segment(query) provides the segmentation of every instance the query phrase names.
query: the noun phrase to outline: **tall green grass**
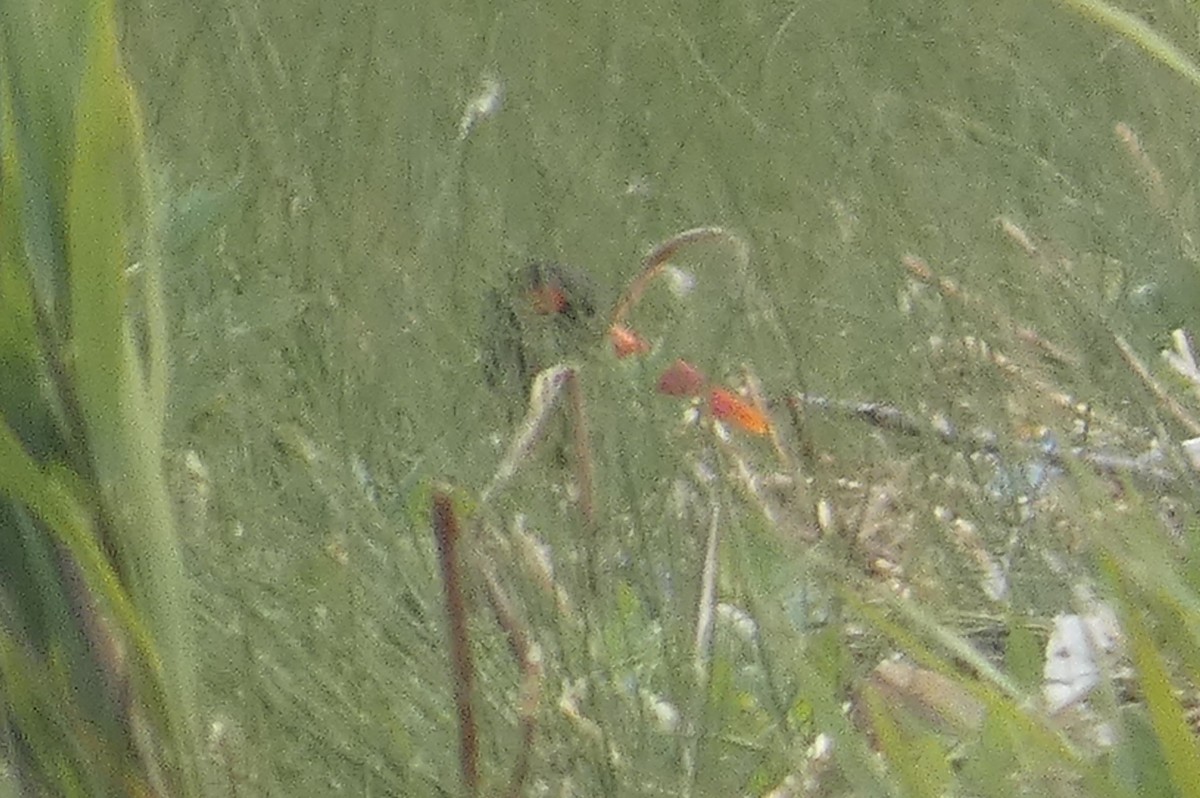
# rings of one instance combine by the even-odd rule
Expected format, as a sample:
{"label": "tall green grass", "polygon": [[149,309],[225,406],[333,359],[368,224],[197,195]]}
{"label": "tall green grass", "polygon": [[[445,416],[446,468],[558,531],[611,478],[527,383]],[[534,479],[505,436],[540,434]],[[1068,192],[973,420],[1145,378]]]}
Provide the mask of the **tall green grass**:
{"label": "tall green grass", "polygon": [[197,790],[194,741],[195,705],[189,583],[185,578],[163,474],[162,437],[167,391],[165,330],[140,107],[120,57],[110,3],[8,7],[3,16],[0,192],[3,386],[0,390],[0,537],[3,584],[0,590],[0,666],[5,762],[10,789],[26,795],[190,795]]}
{"label": "tall green grass", "polygon": [[[1153,26],[1107,4],[758,3],[675,4],[345,5],[123,6],[119,40],[145,107],[151,163],[106,17],[5,12],[4,31],[3,229],[4,455],[4,675],[10,780],[48,793],[463,794],[441,572],[429,518],[430,486],[450,482],[463,523],[482,793],[504,792],[524,760],[527,795],[1186,795],[1197,771],[1186,710],[1196,669],[1193,478],[1174,453],[1186,427],[1123,359],[1120,339],[1147,361],[1200,311],[1194,192],[1194,11],[1156,3]],[[499,492],[485,494],[523,408],[488,391],[479,363],[486,298],[529,259],[559,259],[591,272],[601,309],[610,305],[654,242],[699,224],[720,224],[748,242],[748,265],[723,246],[689,248],[676,259],[698,282],[683,299],[656,285],[631,320],[656,346],[647,358],[618,361],[599,337],[567,352],[586,398],[597,487],[595,522],[580,520],[561,446],[538,447]],[[1051,717],[1041,709],[1041,663],[1053,616],[1079,609],[1085,588],[1116,606],[1126,647],[1083,712]],[[682,423],[683,404],[653,392],[658,373],[683,356],[721,383],[742,383],[744,366],[763,383],[781,444]],[[1006,491],[1038,465],[1030,429],[1046,426],[1057,440],[1136,454],[1158,437],[1178,478],[1165,487],[1136,473],[1107,477],[1069,458],[1039,495]],[[925,425],[913,436],[816,409],[788,412],[797,391],[894,404]],[[996,431],[996,463],[938,435],[935,418]],[[504,105],[461,135],[463,111],[497,79]],[[1008,596],[984,590],[981,562],[1006,564]],[[48,716],[34,710],[71,694],[88,697],[80,709]],[[916,257],[957,288],[905,273]],[[70,690],[121,677],[135,709],[111,689]],[[1183,522],[1173,538],[1160,518],[1167,499]],[[1189,387],[1151,369],[1187,409]],[[193,722],[208,732],[193,778]]]}

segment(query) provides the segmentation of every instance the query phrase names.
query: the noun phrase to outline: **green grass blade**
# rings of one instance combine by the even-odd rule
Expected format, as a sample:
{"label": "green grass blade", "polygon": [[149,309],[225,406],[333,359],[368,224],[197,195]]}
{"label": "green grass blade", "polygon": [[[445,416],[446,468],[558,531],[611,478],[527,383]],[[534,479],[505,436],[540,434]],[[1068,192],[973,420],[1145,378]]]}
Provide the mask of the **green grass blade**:
{"label": "green grass blade", "polygon": [[86,65],[77,103],[74,148],[67,205],[69,274],[75,387],[111,546],[117,555],[120,574],[150,630],[162,667],[161,678],[141,685],[147,700],[162,701],[169,720],[167,749],[186,793],[194,781],[188,756],[193,730],[189,727],[193,697],[192,653],[189,649],[184,610],[188,593],[162,472],[161,435],[165,385],[161,299],[153,257],[142,265],[141,298],[147,321],[141,336],[146,341],[144,362],[128,313],[132,248],[125,235],[129,229],[145,229],[147,187],[140,122],[131,84],[120,62],[110,5],[96,2],[88,38]]}
{"label": "green grass blade", "polygon": [[1155,734],[1161,747],[1173,783],[1179,795],[1191,795],[1200,780],[1200,754],[1179,699],[1176,695],[1162,654],[1156,645],[1120,562],[1112,556],[1104,556],[1103,564],[1114,584],[1122,611],[1122,622],[1129,639],[1130,649]]}
{"label": "green grass blade", "polygon": [[915,736],[902,727],[883,698],[873,686],[867,686],[863,695],[881,751],[895,772],[904,795],[931,798],[943,795],[951,783],[952,775],[948,766],[945,753],[931,736],[924,734]]}
{"label": "green grass blade", "polygon": [[1200,67],[1174,44],[1139,17],[1100,0],[1060,0],[1066,5],[1115,32],[1139,47],[1200,89]]}
{"label": "green grass blade", "polygon": [[43,470],[24,452],[14,434],[0,419],[0,494],[10,501],[26,507],[52,531],[78,565],[89,590],[101,599],[130,638],[139,657],[145,660],[153,673],[161,672],[161,666],[144,625],[121,585],[118,576],[97,544],[92,525],[85,511],[61,471]]}

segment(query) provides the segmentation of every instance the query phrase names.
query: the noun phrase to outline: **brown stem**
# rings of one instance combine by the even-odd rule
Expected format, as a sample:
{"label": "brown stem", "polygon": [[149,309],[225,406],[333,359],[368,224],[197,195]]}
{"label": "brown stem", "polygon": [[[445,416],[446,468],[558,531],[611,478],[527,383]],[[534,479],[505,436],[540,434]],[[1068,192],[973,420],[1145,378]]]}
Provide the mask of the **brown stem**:
{"label": "brown stem", "polygon": [[612,314],[612,325],[621,325],[628,314],[640,299],[651,282],[663,271],[666,264],[680,249],[693,243],[714,240],[731,240],[741,248],[745,246],[737,237],[720,227],[700,227],[681,232],[660,243],[647,255],[643,262],[643,270],[629,283],[624,294],[617,303]]}
{"label": "brown stem", "polygon": [[454,694],[459,723],[461,775],[467,796],[473,798],[478,795],[479,787],[478,761],[478,732],[472,706],[474,674],[468,635],[466,611],[457,548],[460,535],[460,529],[452,500],[446,492],[439,490],[434,492],[432,503],[432,523],[441,562],[446,606],[449,625],[448,636],[451,664],[454,675]]}

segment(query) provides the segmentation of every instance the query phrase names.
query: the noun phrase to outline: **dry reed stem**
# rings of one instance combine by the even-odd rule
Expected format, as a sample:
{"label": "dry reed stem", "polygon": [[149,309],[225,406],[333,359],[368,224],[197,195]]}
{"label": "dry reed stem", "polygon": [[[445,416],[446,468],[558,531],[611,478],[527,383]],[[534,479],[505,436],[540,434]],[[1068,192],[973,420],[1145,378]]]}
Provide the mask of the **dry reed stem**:
{"label": "dry reed stem", "polygon": [[540,704],[543,671],[541,649],[533,640],[532,631],[519,615],[513,603],[501,585],[498,577],[490,565],[480,563],[480,569],[488,600],[498,624],[506,635],[511,652],[517,664],[521,679],[517,708],[517,714],[521,740],[506,796],[517,798],[527,777],[537,729],[537,711]]}
{"label": "dry reed stem", "polygon": [[625,760],[624,756],[609,739],[600,725],[582,712],[580,701],[587,684],[586,678],[573,682],[565,682],[557,705],[560,712],[583,738],[591,742],[605,757],[608,765],[614,770],[621,769]]}
{"label": "dry reed stem", "polygon": [[1058,407],[1076,415],[1085,414],[1089,420],[1095,421],[1108,428],[1126,435],[1130,433],[1128,426],[1115,416],[1092,407],[1090,403],[1080,400],[1053,384],[1020,367],[1009,357],[979,338],[969,336],[962,339],[966,348],[981,357],[1005,376],[1020,381]]}
{"label": "dry reed stem", "polygon": [[[750,399],[755,408],[767,415],[765,408],[769,407],[761,381],[748,365],[743,364],[741,369],[744,383]],[[768,434],[774,451],[781,467],[790,475],[796,475],[796,465],[795,460],[783,444],[778,425],[771,423],[768,427]]]}
{"label": "dry reed stem", "polygon": [[697,613],[693,666],[696,682],[692,703],[691,718],[687,723],[686,744],[682,751],[682,781],[679,794],[686,797],[692,795],[696,779],[698,747],[701,735],[695,725],[702,716],[707,697],[712,649],[713,630],[715,625],[717,580],[719,568],[719,548],[721,525],[720,506],[715,488],[711,483],[708,487],[710,499],[710,519]]}
{"label": "dry reed stem", "polygon": [[[470,649],[466,602],[462,585],[464,580],[460,551],[461,530],[452,500],[446,490],[435,490],[432,503],[432,520],[439,551],[449,626],[447,636],[454,682],[454,699],[459,721],[460,768],[465,794],[471,798],[479,795],[479,735],[473,707],[475,679],[473,662]],[[520,795],[529,770],[537,728],[537,715],[542,689],[542,655],[529,626],[523,621],[500,581],[489,559],[483,555],[468,558],[473,570],[479,573],[491,611],[507,640],[521,677],[520,692],[516,709],[521,741],[506,795],[515,798]]]}
{"label": "dry reed stem", "polygon": [[472,702],[474,687],[474,669],[470,651],[467,617],[458,552],[461,531],[451,498],[447,491],[439,489],[434,492],[432,500],[432,525],[439,552],[448,621],[448,645],[454,681],[454,697],[459,723],[460,764],[461,776],[467,797],[474,798],[479,794],[478,750],[478,733]]}
{"label": "dry reed stem", "polygon": [[710,226],[690,229],[679,233],[657,245],[643,260],[643,269],[628,285],[625,292],[615,305],[612,315],[612,325],[617,326],[624,326],[625,320],[655,278],[663,272],[668,261],[684,247],[696,243],[714,241],[724,241],[733,244],[738,251],[739,261],[744,267],[749,258],[748,247],[740,237],[721,227]]}
{"label": "dry reed stem", "polygon": [[1169,394],[1165,390],[1144,365],[1130,345],[1120,335],[1115,335],[1114,339],[1123,357],[1130,368],[1143,382],[1168,412],[1173,416],[1194,436],[1200,435],[1200,425],[1177,400]]}
{"label": "dry reed stem", "polygon": [[726,439],[720,432],[713,432],[720,450],[733,464],[738,482],[742,485],[747,497],[751,499],[772,529],[780,529],[780,519],[777,511],[763,492],[760,478],[747,461],[731,442]]}
{"label": "dry reed stem", "polygon": [[909,254],[902,257],[902,263],[910,275],[922,282],[932,286],[947,300],[958,302],[991,318],[992,322],[999,328],[1017,340],[1039,351],[1042,355],[1062,364],[1076,367],[1080,364],[1077,356],[1067,352],[1033,329],[998,311],[987,302],[965,290],[952,280],[938,276],[924,260],[915,255]]}
{"label": "dry reed stem", "polygon": [[882,429],[910,436],[935,435],[947,443],[954,443],[958,438],[952,431],[932,422],[927,422],[892,405],[876,402],[858,402],[847,400],[838,400],[815,394],[796,392],[787,395],[784,400],[797,419],[802,419],[804,410],[809,407],[846,414],[858,418]]}
{"label": "dry reed stem", "polygon": [[545,436],[546,428],[558,404],[565,385],[575,380],[577,369],[569,364],[557,364],[542,371],[535,377],[530,393],[529,404],[525,416],[510,442],[509,448],[493,476],[492,481],[480,496],[481,503],[487,504],[493,495],[505,486],[522,466],[528,461],[534,448]]}
{"label": "dry reed stem", "polygon": [[517,545],[526,569],[532,573],[534,580],[539,587],[554,599],[557,612],[574,626],[578,625],[580,620],[569,594],[564,586],[555,577],[553,565],[550,561],[545,546],[526,530],[523,523],[516,523],[511,531],[511,536]]}
{"label": "dry reed stem", "polygon": [[1012,240],[1030,257],[1035,257],[1038,253],[1038,248],[1028,234],[1018,225],[1006,216],[1000,216],[996,219],[1000,226],[1002,231]]}
{"label": "dry reed stem", "polygon": [[694,666],[702,693],[707,683],[708,665],[711,654],[711,646],[716,606],[716,589],[719,566],[720,514],[720,506],[714,491],[711,499],[710,520],[697,614],[697,621],[694,648]]}
{"label": "dry reed stem", "polygon": [[1200,368],[1195,360],[1189,335],[1182,329],[1174,329],[1172,333],[1172,341],[1174,345],[1174,350],[1162,350],[1161,355],[1172,368],[1190,384],[1196,396],[1200,399]]}
{"label": "dry reed stem", "polygon": [[589,535],[595,534],[595,484],[594,463],[590,443],[590,427],[583,390],[578,372],[573,370],[567,376],[567,389],[570,408],[575,477],[579,494],[579,508]]}
{"label": "dry reed stem", "polygon": [[1135,168],[1143,179],[1151,203],[1156,210],[1165,211],[1169,206],[1169,199],[1162,173],[1153,162],[1142,146],[1138,136],[1126,122],[1117,122],[1114,127],[1114,133],[1132,160]]}

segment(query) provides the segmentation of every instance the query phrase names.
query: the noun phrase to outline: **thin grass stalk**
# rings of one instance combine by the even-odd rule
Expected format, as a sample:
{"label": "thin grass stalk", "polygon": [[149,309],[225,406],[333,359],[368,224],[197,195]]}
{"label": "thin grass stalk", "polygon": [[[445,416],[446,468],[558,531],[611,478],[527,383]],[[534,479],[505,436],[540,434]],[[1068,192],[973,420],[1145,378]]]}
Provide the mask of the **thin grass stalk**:
{"label": "thin grass stalk", "polygon": [[1185,715],[1184,709],[1174,690],[1163,654],[1156,643],[1140,603],[1136,601],[1132,579],[1125,573],[1123,564],[1112,554],[1102,556],[1102,567],[1114,585],[1122,612],[1122,625],[1129,635],[1131,652],[1140,680],[1153,730],[1164,755],[1170,777],[1180,795],[1189,794],[1200,781],[1200,748]]}
{"label": "thin grass stalk", "polygon": [[1100,0],[1059,0],[1065,5],[1109,29],[1137,46],[1200,89],[1200,67],[1168,39],[1139,17]]}

